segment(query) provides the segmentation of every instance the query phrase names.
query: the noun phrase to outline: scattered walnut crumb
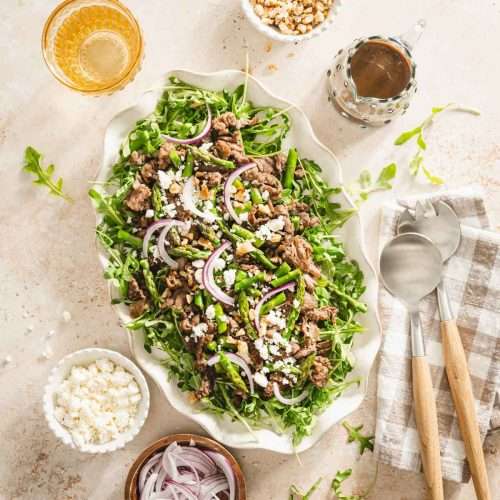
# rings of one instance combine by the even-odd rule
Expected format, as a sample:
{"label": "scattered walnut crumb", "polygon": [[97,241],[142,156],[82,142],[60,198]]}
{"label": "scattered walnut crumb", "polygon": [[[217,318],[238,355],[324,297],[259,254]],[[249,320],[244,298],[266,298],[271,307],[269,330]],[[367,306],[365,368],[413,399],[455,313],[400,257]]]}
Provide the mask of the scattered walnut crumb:
{"label": "scattered walnut crumb", "polygon": [[278,70],[278,66],[274,64],[273,65],[272,63],[267,65],[267,69],[272,72],[274,72]]}
{"label": "scattered walnut crumb", "polygon": [[[277,27],[282,33],[287,34],[299,35],[308,33],[315,27],[325,21],[334,0],[250,0],[255,12],[265,24]],[[271,50],[270,43],[266,48],[267,53]]]}

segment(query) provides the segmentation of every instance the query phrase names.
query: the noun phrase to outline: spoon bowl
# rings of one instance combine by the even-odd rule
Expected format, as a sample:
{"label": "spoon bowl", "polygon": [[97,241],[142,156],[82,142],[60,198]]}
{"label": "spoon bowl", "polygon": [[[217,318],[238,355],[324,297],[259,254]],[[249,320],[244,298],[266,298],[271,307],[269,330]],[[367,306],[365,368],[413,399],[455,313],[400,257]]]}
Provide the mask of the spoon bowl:
{"label": "spoon bowl", "polygon": [[416,310],[421,299],[433,291],[440,282],[442,269],[442,260],[440,252],[430,239],[417,233],[402,233],[394,238],[384,247],[380,259],[380,271],[382,280],[385,286],[393,295],[399,299],[411,310]]}

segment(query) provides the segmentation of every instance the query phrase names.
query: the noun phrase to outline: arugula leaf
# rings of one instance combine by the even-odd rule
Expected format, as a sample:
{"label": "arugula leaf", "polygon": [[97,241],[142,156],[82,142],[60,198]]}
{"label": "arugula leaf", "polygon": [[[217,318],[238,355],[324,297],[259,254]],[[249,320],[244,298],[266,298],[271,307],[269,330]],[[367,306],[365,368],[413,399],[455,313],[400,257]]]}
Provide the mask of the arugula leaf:
{"label": "arugula leaf", "polygon": [[38,177],[32,182],[35,184],[44,185],[48,188],[50,193],[54,195],[62,198],[69,202],[73,201],[71,197],[63,192],[62,188],[63,186],[63,181],[62,177],[57,180],[53,179],[53,176],[55,168],[53,164],[50,164],[45,170],[41,164],[42,156],[37,150],[30,146],[28,146],[25,151],[23,170],[33,174]]}
{"label": "arugula leaf", "polygon": [[352,473],[352,469],[349,468],[343,471],[338,470],[331,484],[331,488],[335,495],[338,500],[361,500],[366,497],[366,494],[360,495],[347,495],[343,494],[342,489],[342,483],[350,477]]}
{"label": "arugula leaf", "polygon": [[304,493],[304,492],[300,490],[297,486],[293,485],[290,487],[290,491],[289,500],[309,500],[313,494],[317,489],[322,481],[322,478],[319,478],[311,487],[308,491]]}
{"label": "arugula leaf", "polygon": [[96,207],[97,211],[101,213],[116,225],[123,226],[124,222],[122,217],[119,212],[115,209],[110,201],[108,201],[108,197],[104,197],[101,193],[91,188],[88,193],[89,197],[93,200]]}
{"label": "arugula leaf", "polygon": [[358,426],[351,426],[347,421],[343,421],[342,425],[346,430],[348,434],[347,443],[357,442],[359,445],[359,452],[361,456],[365,450],[369,450],[373,452],[374,446],[374,436],[365,436],[360,432],[363,428],[362,424]]}
{"label": "arugula leaf", "polygon": [[434,121],[437,115],[448,110],[453,111],[459,111],[469,113],[477,116],[481,113],[475,109],[463,107],[453,103],[450,103],[444,106],[433,107],[429,116],[418,126],[408,131],[404,132],[394,140],[394,144],[398,146],[404,144],[416,136],[417,151],[410,161],[409,168],[411,175],[416,176],[421,169],[428,181],[432,184],[439,185],[444,183],[443,179],[431,173],[428,168],[423,166],[423,153],[427,148],[427,144],[424,137],[424,132]]}
{"label": "arugula leaf", "polygon": [[441,185],[444,184],[444,180],[440,177],[431,173],[426,167],[422,165],[422,170],[424,174],[431,184],[437,185]]}
{"label": "arugula leaf", "polygon": [[373,183],[370,172],[367,170],[363,170],[360,174],[359,178],[348,189],[349,193],[358,197],[356,204],[358,205],[367,200],[370,194],[379,191],[392,189],[392,185],[390,181],[394,179],[397,173],[397,166],[395,163],[391,163],[382,168],[377,178]]}

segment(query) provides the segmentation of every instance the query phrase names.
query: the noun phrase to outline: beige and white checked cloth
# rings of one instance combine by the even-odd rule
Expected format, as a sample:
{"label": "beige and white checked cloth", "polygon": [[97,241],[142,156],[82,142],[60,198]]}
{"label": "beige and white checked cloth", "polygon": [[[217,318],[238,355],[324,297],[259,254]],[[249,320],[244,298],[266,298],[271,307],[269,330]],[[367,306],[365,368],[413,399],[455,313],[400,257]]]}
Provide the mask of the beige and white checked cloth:
{"label": "beige and white checked cloth", "polygon": [[[462,240],[456,253],[445,265],[444,278],[468,360],[482,440],[492,425],[492,417],[500,405],[500,234],[491,231],[483,200],[482,190],[472,187],[460,190],[443,192],[427,197],[432,201],[443,200],[451,205],[459,217],[462,227]],[[409,328],[408,315],[404,306],[382,287],[379,294],[379,306],[384,335],[382,343],[378,376],[377,413],[375,452],[378,460],[398,468],[414,471],[421,471],[419,444],[413,408]],[[431,294],[421,302],[421,316],[437,405],[443,475],[445,479],[466,483],[471,478],[445,371],[439,327],[439,316],[435,294]],[[380,248],[395,235],[398,218],[404,207],[413,208],[417,197],[387,206],[383,209],[380,233]]]}

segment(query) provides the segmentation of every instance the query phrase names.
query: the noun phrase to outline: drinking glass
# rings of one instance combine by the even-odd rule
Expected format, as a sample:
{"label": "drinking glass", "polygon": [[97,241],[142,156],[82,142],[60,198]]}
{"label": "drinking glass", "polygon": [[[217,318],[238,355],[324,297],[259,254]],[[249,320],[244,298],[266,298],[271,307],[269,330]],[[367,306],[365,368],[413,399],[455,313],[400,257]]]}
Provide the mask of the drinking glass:
{"label": "drinking glass", "polygon": [[42,36],[42,50],[44,59],[53,76],[64,85],[81,93],[93,95],[108,94],[121,89],[135,77],[140,68],[144,51],[143,36],[139,25],[130,10],[117,0],[66,0],[54,9],[45,24]]}

